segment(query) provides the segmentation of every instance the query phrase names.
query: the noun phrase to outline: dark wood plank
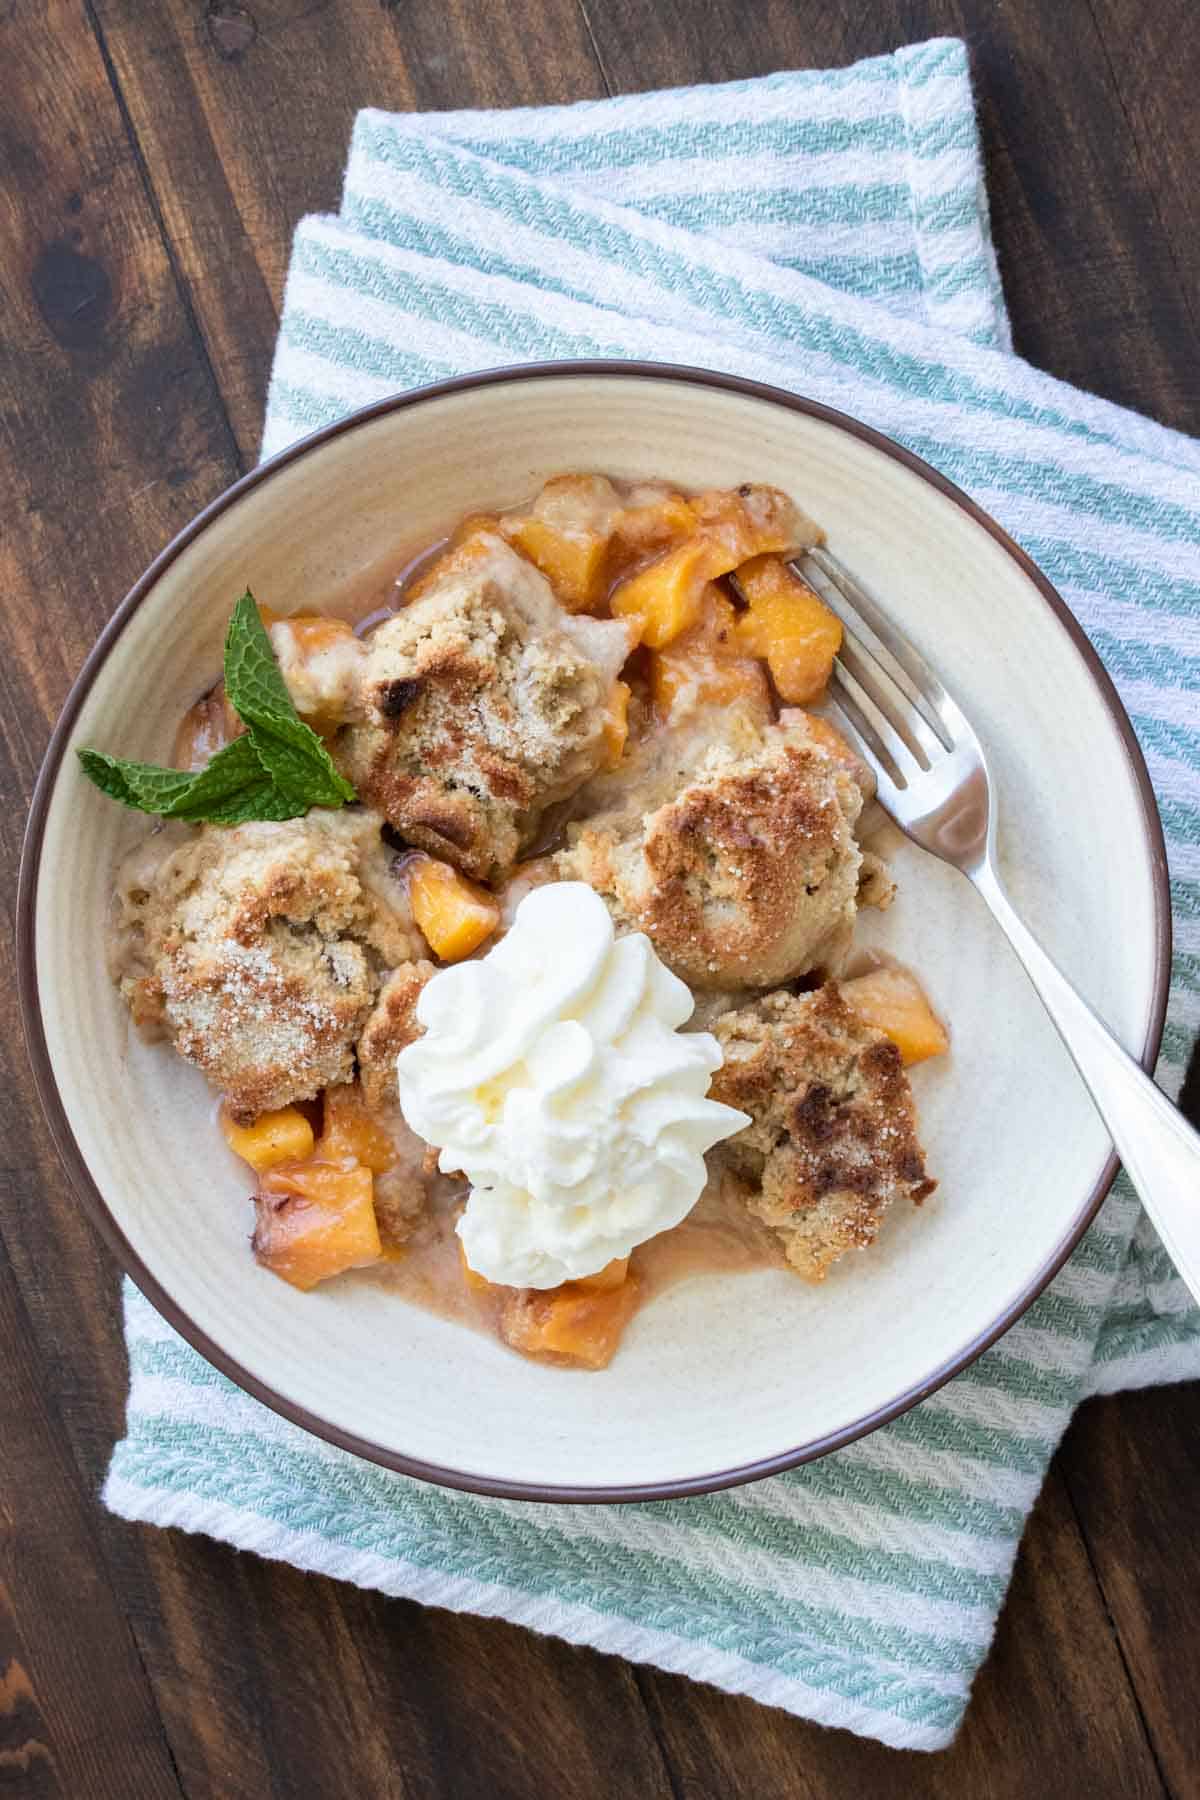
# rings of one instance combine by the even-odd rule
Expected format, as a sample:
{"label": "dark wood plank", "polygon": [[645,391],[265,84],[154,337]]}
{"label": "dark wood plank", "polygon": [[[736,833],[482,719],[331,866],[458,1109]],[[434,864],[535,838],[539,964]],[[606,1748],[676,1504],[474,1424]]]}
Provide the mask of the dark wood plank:
{"label": "dark wood plank", "polygon": [[[8,875],[15,874],[23,806],[57,708],[104,619],[147,560],[234,472],[232,439],[199,342],[186,315],[84,7],[56,0],[32,20],[27,9],[0,8],[0,52],[5,96],[0,116],[0,437],[0,593],[0,735],[8,803],[0,812],[0,852]],[[81,1795],[166,1794],[179,1791],[151,1691],[105,1573],[112,1569],[123,1603],[130,1591],[125,1572],[105,1561],[110,1529],[93,1496],[123,1413],[125,1383],[114,1268],[69,1193],[43,1127],[25,1060],[16,1008],[10,916],[0,952],[0,1138],[3,1145],[0,1235],[5,1304],[0,1322],[0,1497],[6,1601],[0,1788]],[[20,1309],[10,1299],[14,1276],[24,1299]],[[53,1422],[60,1417],[74,1462]]]}
{"label": "dark wood plank", "polygon": [[354,114],[364,104],[407,109],[544,103],[593,96],[605,91],[576,0],[528,0],[483,12],[466,0],[413,0],[402,6],[371,0],[251,0],[250,7],[214,0],[200,18],[192,0],[166,0],[150,9],[140,0],[94,0],[97,18],[190,299],[205,335],[245,463],[255,460],[288,251],[294,226],[305,212],[336,209]]}
{"label": "dark wood plank", "polygon": [[671,1786],[631,1668],[506,1624],[430,1610],[244,1555],[214,1542],[124,1528],[124,1536],[149,1542],[152,1582],[132,1605],[133,1621],[189,1800],[323,1800],[354,1792],[393,1800],[523,1799],[534,1780],[546,1794],[570,1793],[582,1800],[611,1800],[615,1744],[630,1792],[649,1800],[671,1800]]}
{"label": "dark wood plank", "polygon": [[375,1711],[364,1680],[360,1646],[347,1628],[342,1587],[244,1555],[212,1541],[124,1526],[117,1529],[133,1552],[147,1551],[146,1579],[129,1581],[133,1621],[188,1800],[295,1800],[352,1793],[404,1800],[415,1791],[409,1778],[410,1749],[390,1718]]}
{"label": "dark wood plank", "polygon": [[[1200,339],[1200,190],[1195,175],[1198,136],[1196,97],[1200,82],[1200,33],[1192,0],[1160,0],[1148,7],[1131,4],[1131,0],[1090,0],[1121,109],[1116,130],[1127,137],[1139,174],[1149,220],[1169,252],[1179,277],[1193,339]],[[1197,400],[1194,381],[1178,412],[1163,395],[1164,416],[1188,430],[1197,430]]]}
{"label": "dark wood plank", "polygon": [[[1094,22],[1090,0],[995,9],[984,0],[973,0],[964,9],[980,96],[993,218],[1017,347],[1027,358],[1070,382],[1190,431],[1200,429],[1200,349],[1187,288],[1155,211],[1156,174],[1143,161],[1127,131],[1108,51]],[[1126,2],[1125,13],[1131,21],[1145,10]]]}
{"label": "dark wood plank", "polygon": [[1190,1384],[1096,1400],[1083,1407],[1064,1441],[1060,1463],[1109,1612],[1112,1616],[1154,1751],[1171,1792],[1182,1797],[1195,1792],[1200,1760],[1200,1645],[1195,1624],[1200,1591],[1200,1549],[1196,1529],[1196,1496],[1200,1489],[1200,1386]]}
{"label": "dark wood plank", "polygon": [[611,1800],[614,1794],[637,1796],[639,1800],[672,1800],[673,1787],[631,1666],[498,1621],[458,1616],[353,1590],[342,1593],[343,1624],[359,1648],[369,1702],[391,1725],[394,1745],[422,1800],[527,1799],[531,1794],[567,1795],[584,1800]]}
{"label": "dark wood plank", "polygon": [[[16,872],[23,809],[52,720],[100,626],[143,564],[233,472],[232,440],[199,343],[184,313],[105,71],[81,7],[59,0],[41,10],[37,31],[12,7],[0,14],[0,56],[5,73],[5,102],[0,111],[0,166],[17,177],[0,195],[0,510],[6,524],[0,539],[0,747],[10,776],[0,820],[0,855],[9,874]],[[123,1385],[112,1268],[69,1194],[43,1128],[24,1055],[16,1007],[11,928],[0,946],[0,1136],[7,1189],[0,1229],[44,1354],[46,1388],[97,1454],[120,1420]]]}
{"label": "dark wood plank", "polygon": [[[737,1],[585,0],[595,41],[608,82],[620,92],[679,82],[728,80],[781,68],[843,64],[937,34],[963,35],[969,43],[985,141],[992,220],[1019,352],[1063,378],[1192,430],[1200,428],[1200,348],[1179,257],[1163,234],[1150,191],[1157,193],[1157,164],[1131,141],[1108,54],[1087,0],[998,4],[991,0],[877,0],[870,6],[802,0],[789,7],[746,8]],[[1194,153],[1195,29],[1175,34],[1189,41],[1176,87],[1162,107],[1158,142],[1174,127],[1179,143],[1173,161],[1185,186]],[[1130,61],[1139,62],[1144,11],[1125,0],[1110,0],[1127,23]],[[1179,229],[1195,251],[1194,215],[1181,214]],[[1172,43],[1169,22],[1164,19],[1163,43]]]}
{"label": "dark wood plank", "polygon": [[684,1795],[720,1795],[731,1800],[830,1800],[834,1796],[868,1796],[876,1800],[964,1800],[964,1796],[1043,1800],[1052,1770],[1086,1778],[1090,1800],[1151,1800],[1165,1792],[1145,1738],[1118,1649],[1061,1481],[1052,1473],[1032,1516],[992,1650],[976,1683],[966,1724],[952,1748],[938,1755],[894,1751],[872,1741],[823,1730],[648,1670],[638,1674]]}
{"label": "dark wood plank", "polygon": [[[9,776],[0,822],[0,857],[15,875],[23,809],[58,706],[104,620],[150,556],[228,479],[234,468],[232,439],[198,339],[186,317],[100,55],[81,5],[53,0],[32,30],[27,12],[0,11],[0,61],[6,96],[0,112],[0,165],[16,179],[0,192],[0,512],[6,523],[0,538],[0,746]],[[24,1055],[15,995],[10,916],[0,951],[0,1129],[7,1194],[0,1229],[43,1352],[46,1391],[60,1405],[74,1444],[86,1446],[85,1475],[90,1483],[122,1414],[124,1383],[112,1266],[69,1193],[43,1127]]]}
{"label": "dark wood plank", "polygon": [[181,1791],[154,1699],[120,1603],[107,1576],[98,1541],[93,1496],[85,1491],[64,1435],[42,1391],[42,1373],[33,1335],[10,1270],[0,1257],[0,1341],[4,1377],[0,1382],[0,1434],[5,1466],[0,1492],[0,1793],[22,1794],[28,1800],[72,1800],[72,1796],[120,1794],[131,1800],[160,1800]]}

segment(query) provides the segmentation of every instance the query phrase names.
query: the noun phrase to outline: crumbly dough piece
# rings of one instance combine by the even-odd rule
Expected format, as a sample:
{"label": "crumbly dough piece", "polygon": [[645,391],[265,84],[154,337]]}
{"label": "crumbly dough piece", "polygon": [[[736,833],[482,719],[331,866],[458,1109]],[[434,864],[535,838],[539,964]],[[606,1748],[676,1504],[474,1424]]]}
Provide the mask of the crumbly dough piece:
{"label": "crumbly dough piece", "polygon": [[853,831],[862,805],[862,792],[846,770],[792,726],[765,724],[748,709],[709,710],[677,731],[653,735],[618,774],[589,787],[580,809],[594,799],[600,809],[568,829],[568,847],[555,858],[560,878],[587,880],[606,900],[620,929],[646,931],[662,959],[696,990],[771,988],[815,968],[836,969],[849,941],[858,901],[862,856]]}
{"label": "crumbly dough piece", "polygon": [[416,1019],[416,1003],[424,986],[436,971],[433,963],[426,960],[404,962],[385,981],[359,1038],[358,1057],[363,1093],[371,1109],[377,1111],[398,1101],[396,1070],[396,1059],[402,1049],[415,1040],[422,1030]]}
{"label": "crumbly dough piece", "polygon": [[141,846],[120,871],[111,944],[113,976],[137,1023],[170,1039],[178,1053],[202,1069],[240,1123],[352,1077],[354,1045],[374,999],[382,963],[421,953],[425,944],[411,921],[401,883],[386,884],[378,816],[365,811],[314,810],[299,820],[195,828],[180,842],[168,833],[153,834],[162,844]]}
{"label": "crumbly dough piece", "polygon": [[495,881],[515,862],[546,808],[570,796],[600,765],[605,755],[604,722],[615,679],[632,643],[627,623],[570,615],[561,608],[544,576],[494,532],[481,528],[439,562],[407,605],[369,637],[362,693],[366,720],[343,733],[338,750],[360,793],[411,843],[449,860],[473,877]]}
{"label": "crumbly dough piece", "polygon": [[717,1020],[713,1028],[726,1058],[712,1081],[711,1097],[749,1112],[753,1121],[715,1153],[747,1182],[746,1207],[775,1231],[793,1268],[809,1280],[819,1281],[847,1250],[867,1248],[875,1239],[888,1206],[905,1197],[918,1204],[937,1186],[926,1171],[910,1086],[897,1047],[849,1008],[835,982],[808,994],[771,993]]}

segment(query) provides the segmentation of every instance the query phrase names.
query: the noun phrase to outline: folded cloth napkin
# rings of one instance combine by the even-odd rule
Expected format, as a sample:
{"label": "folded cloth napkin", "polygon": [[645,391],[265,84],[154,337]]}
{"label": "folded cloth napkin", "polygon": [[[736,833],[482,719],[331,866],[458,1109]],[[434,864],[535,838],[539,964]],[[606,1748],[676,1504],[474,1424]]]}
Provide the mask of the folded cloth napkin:
{"label": "folded cloth napkin", "polygon": [[[634,357],[710,366],[788,386],[871,421],[957,480],[1030,551],[1077,612],[1116,680],[1147,754],[1169,839],[1176,938],[1171,1004],[1158,1079],[1175,1093],[1200,1016],[1200,444],[1060,384],[1012,356],[990,237],[964,48],[944,39],[844,69],[534,111],[418,117],[365,112],[357,120],[340,216],[304,220],[297,233],[268,408],[264,454],[387,393],[481,367],[545,358]],[[738,1491],[680,1502],[598,1508],[510,1503],[436,1489],[378,1469],[309,1437],[254,1402],[195,1355],[130,1287],[125,1298],[132,1380],[127,1437],[116,1449],[104,1497],[120,1515],[210,1534],[246,1549],[432,1604],[493,1615],[672,1670],[898,1746],[937,1749],[952,1739],[992,1633],[1024,1521],[1061,1433],[1081,1396],[1200,1373],[1200,1318],[1122,1181],[1070,1263],[1018,1325],[969,1370],[904,1418],[816,1464]]]}

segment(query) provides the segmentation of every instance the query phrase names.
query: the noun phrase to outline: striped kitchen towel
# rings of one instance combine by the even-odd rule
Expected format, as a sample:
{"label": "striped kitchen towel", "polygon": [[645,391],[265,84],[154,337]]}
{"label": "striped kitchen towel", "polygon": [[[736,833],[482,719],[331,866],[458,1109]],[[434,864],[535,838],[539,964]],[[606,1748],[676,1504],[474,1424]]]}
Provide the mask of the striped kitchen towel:
{"label": "striped kitchen towel", "polygon": [[[991,244],[964,47],[944,39],[845,69],[513,114],[360,115],[339,217],[305,219],[297,233],[267,416],[264,454],[386,393],[487,366],[546,358],[635,357],[708,366],[789,386],[871,421],[958,481],[1028,549],[1075,609],[1113,673],[1145,748],[1168,832],[1176,933],[1174,976],[1159,1079],[1174,1093],[1200,1020],[1200,445],[1052,380],[1012,356]],[[444,1491],[385,1472],[308,1437],[250,1399],[196,1356],[131,1288],[126,1313],[132,1380],[127,1436],[115,1452],[105,1498],[123,1516],[205,1532],[250,1550],[433,1604],[491,1614],[679,1672],[899,1746],[935,1749],[951,1741],[991,1637],[1024,1521],[1073,1407],[1085,1394],[1200,1372],[1200,1320],[1125,1185],[1119,1183],[1074,1258],[1026,1317],[973,1367],[906,1417],[816,1464],[732,1493],[671,1503],[597,1508],[520,1504]]]}

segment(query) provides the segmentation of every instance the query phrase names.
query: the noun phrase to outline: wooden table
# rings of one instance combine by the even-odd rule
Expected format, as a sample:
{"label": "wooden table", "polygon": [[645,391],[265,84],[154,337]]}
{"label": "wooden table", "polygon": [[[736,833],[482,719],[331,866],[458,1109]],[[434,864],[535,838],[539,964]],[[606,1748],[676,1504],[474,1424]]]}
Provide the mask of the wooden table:
{"label": "wooden table", "polygon": [[[360,105],[425,108],[527,104],[849,60],[943,31],[971,41],[987,147],[993,217],[1019,349],[1040,366],[1190,431],[1200,430],[1200,107],[1200,37],[1190,0],[506,0],[0,0],[0,733],[12,774],[0,828],[6,863],[15,870],[24,807],[53,717],[96,632],[143,565],[199,508],[254,462],[289,239],[301,213],[335,205],[352,116]],[[0,1255],[0,1794],[94,1797],[522,1796],[654,1800],[790,1796],[1193,1796],[1200,1792],[1200,1531],[1200,1387],[1162,1390],[1087,1404],[1068,1433],[1026,1536],[998,1636],[956,1747],[938,1758],[903,1754],[501,1624],[437,1613],[267,1564],[204,1540],[125,1526],[102,1513],[95,1494],[121,1421],[125,1382],[115,1270],[64,1184],[30,1090],[10,970],[4,981]]]}

